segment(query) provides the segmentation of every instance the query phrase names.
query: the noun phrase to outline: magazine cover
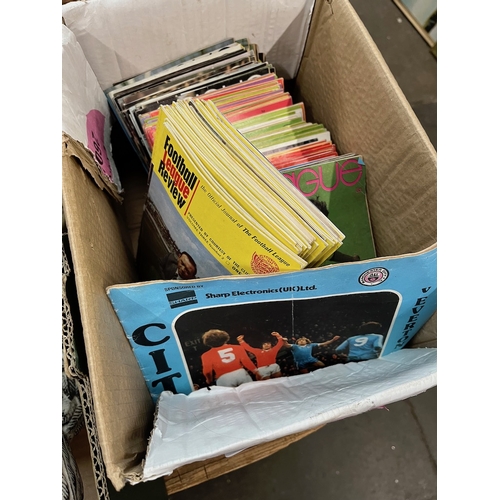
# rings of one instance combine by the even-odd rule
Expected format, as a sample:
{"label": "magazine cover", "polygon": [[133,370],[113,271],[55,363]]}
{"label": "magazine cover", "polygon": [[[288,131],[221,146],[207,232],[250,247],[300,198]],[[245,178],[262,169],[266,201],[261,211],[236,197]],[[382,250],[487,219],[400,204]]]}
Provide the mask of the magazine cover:
{"label": "magazine cover", "polygon": [[108,287],[107,294],[130,342],[154,401],[164,390],[186,394],[198,389],[215,385],[234,387],[247,382],[257,382],[271,378],[298,375],[339,363],[361,362],[391,353],[404,347],[437,309],[436,251],[435,247],[428,251],[404,256],[340,265],[334,265],[288,273],[246,277],[232,276],[184,281],[160,281]]}
{"label": "magazine cover", "polygon": [[370,217],[366,196],[366,167],[361,156],[353,155],[348,158],[344,156],[318,162],[290,168],[281,169],[280,172],[341,229],[346,236],[341,249],[333,254],[330,260],[324,263],[328,264],[371,259],[376,257]]}

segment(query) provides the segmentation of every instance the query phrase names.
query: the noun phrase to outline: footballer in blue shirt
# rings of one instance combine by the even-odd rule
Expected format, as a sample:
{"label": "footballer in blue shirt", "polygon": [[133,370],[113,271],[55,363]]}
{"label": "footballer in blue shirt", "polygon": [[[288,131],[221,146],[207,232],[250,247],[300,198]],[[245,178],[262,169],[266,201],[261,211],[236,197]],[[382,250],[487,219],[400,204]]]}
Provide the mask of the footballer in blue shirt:
{"label": "footballer in blue shirt", "polygon": [[283,346],[291,349],[297,369],[301,373],[307,373],[312,369],[321,368],[325,366],[325,364],[312,355],[313,349],[317,347],[324,347],[340,339],[340,336],[336,336],[325,342],[319,343],[311,342],[307,337],[301,337],[297,339],[295,344],[289,344],[287,340],[283,338]]}
{"label": "footballer in blue shirt", "polygon": [[359,329],[359,334],[349,338],[336,347],[334,357],[338,357],[348,362],[352,361],[355,362],[378,358],[382,350],[384,339],[383,335],[376,333],[367,333],[370,332],[379,332],[382,325],[377,322],[368,322],[361,325]]}

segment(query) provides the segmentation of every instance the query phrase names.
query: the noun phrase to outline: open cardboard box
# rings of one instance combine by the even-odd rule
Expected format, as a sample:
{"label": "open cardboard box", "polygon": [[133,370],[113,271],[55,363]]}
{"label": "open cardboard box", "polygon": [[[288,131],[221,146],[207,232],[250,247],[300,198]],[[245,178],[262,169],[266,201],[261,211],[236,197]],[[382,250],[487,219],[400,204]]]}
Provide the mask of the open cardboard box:
{"label": "open cardboard box", "polygon": [[[276,27],[277,40],[269,41],[248,28],[248,12],[242,10],[240,18],[226,14],[226,35],[238,38],[249,36],[267,53],[269,59],[295,79],[296,102],[303,101],[309,117],[325,125],[331,132],[339,151],[361,153],[369,167],[368,182],[369,205],[378,256],[398,256],[434,248],[437,240],[436,205],[436,153],[370,36],[347,0],[289,1],[290,9],[298,9],[294,17],[281,16],[283,26]],[[97,167],[78,140],[63,133],[63,204],[73,262],[88,370],[81,367],[71,328],[67,328],[65,342],[67,372],[79,381],[92,453],[99,497],[106,498],[105,473],[117,491],[127,484],[143,480],[143,463],[153,425],[154,406],[129,343],[106,295],[106,286],[137,281],[134,263],[135,242],[145,191],[145,172],[120,171],[124,199],[95,173]],[[75,3],[63,18],[80,43],[87,59],[103,90],[116,80],[116,72],[126,67],[122,79],[148,69],[137,65],[143,52],[161,46],[155,35],[128,29],[127,36],[112,38],[120,21],[119,11],[123,6],[141,28],[147,27],[154,1],[144,5],[96,0]],[[182,466],[164,479],[170,494],[259,460],[312,432],[313,428],[263,443],[228,457],[222,456]],[[171,35],[175,32],[173,24],[194,22],[201,14],[187,11],[198,2],[178,2],[169,3],[174,22],[164,30]],[[436,319],[434,315],[412,340],[411,346],[417,348],[437,347]],[[408,397],[435,385],[435,377],[422,386],[414,385],[387,398],[387,402]],[[80,20],[87,26],[96,15],[104,37],[98,39],[82,30]],[[168,37],[164,43],[173,58],[189,51],[178,37],[169,48]],[[265,25],[259,15],[267,15],[268,1],[254,2],[254,24]],[[202,46],[225,37],[215,30],[195,42]],[[290,47],[291,34],[303,33],[306,48]],[[107,65],[103,60],[108,53],[114,54],[116,65]],[[130,64],[125,64],[130,48],[134,47]]]}

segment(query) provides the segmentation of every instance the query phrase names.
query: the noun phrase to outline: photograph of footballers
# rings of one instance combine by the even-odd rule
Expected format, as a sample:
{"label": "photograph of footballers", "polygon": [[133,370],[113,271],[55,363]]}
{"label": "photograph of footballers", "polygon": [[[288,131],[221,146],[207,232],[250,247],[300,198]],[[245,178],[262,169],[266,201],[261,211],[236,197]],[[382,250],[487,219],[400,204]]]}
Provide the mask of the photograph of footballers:
{"label": "photograph of footballers", "polygon": [[233,305],[201,308],[181,313],[172,326],[178,337],[191,378],[192,387],[199,388],[215,385],[235,387],[245,382],[260,381],[283,376],[294,376],[339,363],[360,362],[379,356],[390,330],[399,302],[399,296],[394,292],[381,291],[302,299],[255,302]]}

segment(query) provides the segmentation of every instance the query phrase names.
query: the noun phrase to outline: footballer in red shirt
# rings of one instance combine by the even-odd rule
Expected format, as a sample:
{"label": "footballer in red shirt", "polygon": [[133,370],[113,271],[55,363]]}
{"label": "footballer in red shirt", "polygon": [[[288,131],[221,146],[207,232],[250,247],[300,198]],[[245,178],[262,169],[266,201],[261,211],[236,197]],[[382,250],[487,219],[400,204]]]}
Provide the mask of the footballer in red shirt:
{"label": "footballer in red shirt", "polygon": [[254,381],[248,372],[254,374],[256,379],[260,380],[260,376],[255,365],[251,361],[245,349],[239,345],[228,344],[230,337],[228,333],[222,330],[212,329],[203,334],[202,339],[203,343],[211,349],[201,355],[202,369],[208,386],[215,384],[219,386],[236,387],[244,383]]}
{"label": "footballer in red shirt", "polygon": [[270,334],[277,338],[277,342],[273,348],[271,342],[264,342],[261,349],[252,347],[244,341],[244,335],[237,336],[237,340],[241,346],[242,346],[256,357],[257,370],[261,377],[261,380],[272,378],[282,377],[280,365],[276,361],[277,352],[280,350],[284,343],[282,336],[277,332],[273,332]]}

